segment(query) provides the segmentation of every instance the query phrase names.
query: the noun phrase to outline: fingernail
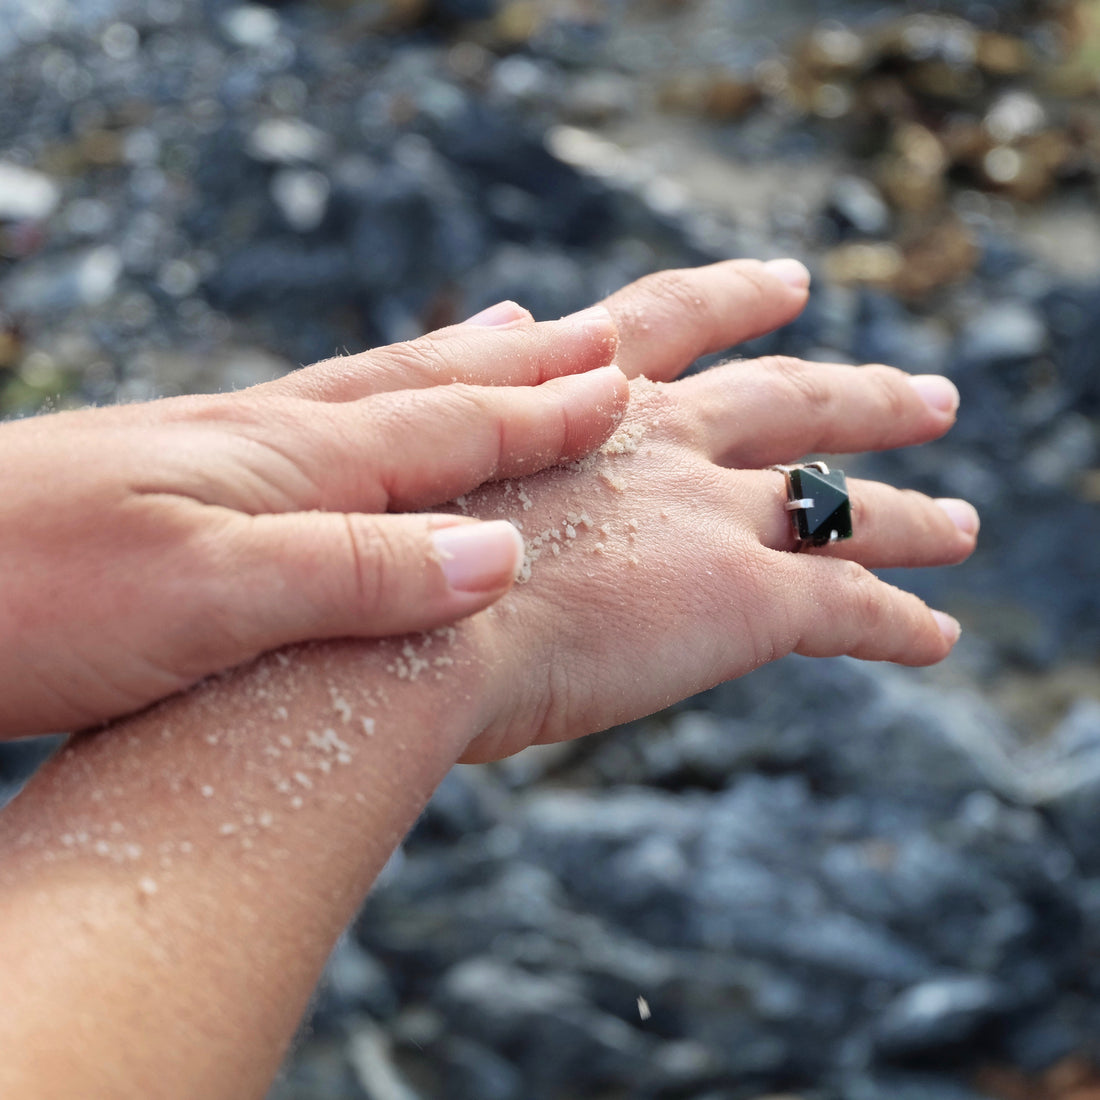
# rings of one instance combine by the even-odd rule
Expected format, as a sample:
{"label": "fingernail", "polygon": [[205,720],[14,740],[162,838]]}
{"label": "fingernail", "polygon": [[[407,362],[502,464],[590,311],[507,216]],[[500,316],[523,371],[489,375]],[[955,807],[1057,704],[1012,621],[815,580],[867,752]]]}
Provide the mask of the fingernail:
{"label": "fingernail", "polygon": [[797,259],[791,258],[782,258],[766,262],[764,266],[770,273],[796,289],[807,289],[811,282],[811,274],[807,267]]}
{"label": "fingernail", "polygon": [[918,375],[909,377],[911,384],[929,407],[939,412],[952,413],[958,409],[960,398],[958,389],[950,379],[939,375]]}
{"label": "fingernail", "polygon": [[528,312],[516,302],[508,300],[500,302],[485,309],[466,320],[463,324],[481,327],[493,327],[505,325],[528,319]]}
{"label": "fingernail", "polygon": [[626,412],[626,403],[620,399],[619,394],[626,389],[627,382],[624,374],[616,364],[564,376],[549,381],[544,385],[561,389],[561,400],[570,404],[583,416],[590,416],[592,412],[606,414],[611,404],[615,405],[612,414],[613,427],[621,422]]}
{"label": "fingernail", "polygon": [[454,591],[480,593],[505,587],[518,573],[525,551],[523,539],[516,527],[507,521],[490,521],[452,526],[434,531],[431,536],[435,552],[448,583]]}
{"label": "fingernail", "polygon": [[980,518],[975,508],[965,500],[953,498],[942,498],[936,500],[936,504],[949,516],[957,528],[962,532],[970,536],[977,535],[980,527]]}
{"label": "fingernail", "polygon": [[551,380],[548,384],[552,385],[556,382],[566,386],[572,391],[581,386],[597,391],[606,390],[609,382],[616,386],[626,378],[619,366],[615,364],[606,366],[570,375],[565,375],[556,380]]}
{"label": "fingernail", "polygon": [[613,325],[613,321],[610,313],[604,306],[594,306],[563,317],[562,321],[584,327],[603,328]]}
{"label": "fingernail", "polygon": [[951,616],[941,611],[933,610],[932,614],[944,637],[952,646],[956,643],[961,633],[961,626],[958,621]]}

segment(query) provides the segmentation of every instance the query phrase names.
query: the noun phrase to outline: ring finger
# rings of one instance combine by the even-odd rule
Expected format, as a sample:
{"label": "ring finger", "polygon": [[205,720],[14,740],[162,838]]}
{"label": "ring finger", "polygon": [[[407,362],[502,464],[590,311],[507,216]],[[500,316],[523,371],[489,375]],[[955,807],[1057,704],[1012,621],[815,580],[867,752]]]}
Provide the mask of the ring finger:
{"label": "ring finger", "polygon": [[[853,537],[808,552],[849,559],[869,568],[914,567],[953,564],[964,560],[974,550],[979,524],[978,514],[967,502],[959,500],[936,500],[918,492],[898,489],[879,482],[855,479],[848,480]],[[746,471],[737,471],[738,492],[752,515],[759,517],[757,534],[764,546],[775,550],[794,551],[797,539],[790,512],[785,508],[788,498],[784,475],[776,471],[753,472],[750,490],[746,491]]]}

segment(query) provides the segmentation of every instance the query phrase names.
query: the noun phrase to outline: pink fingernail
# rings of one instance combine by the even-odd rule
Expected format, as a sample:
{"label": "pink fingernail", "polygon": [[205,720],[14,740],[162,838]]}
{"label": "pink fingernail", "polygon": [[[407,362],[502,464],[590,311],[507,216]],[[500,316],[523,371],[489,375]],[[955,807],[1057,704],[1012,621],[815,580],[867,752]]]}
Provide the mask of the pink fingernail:
{"label": "pink fingernail", "polygon": [[792,258],[782,258],[766,262],[764,266],[767,271],[792,287],[798,289],[807,289],[811,282],[811,274],[807,267],[799,260]]}
{"label": "pink fingernail", "polygon": [[434,548],[449,587],[458,592],[481,593],[505,587],[517,574],[524,558],[525,546],[519,531],[510,522],[501,520],[457,525],[436,530],[431,535]]}
{"label": "pink fingernail", "polygon": [[945,512],[960,531],[971,536],[977,535],[980,527],[980,518],[975,508],[967,501],[954,498],[941,498],[936,500],[936,504]]}
{"label": "pink fingernail", "polygon": [[959,407],[960,397],[958,389],[950,379],[939,375],[916,375],[909,378],[910,383],[929,407],[939,412],[954,413]]}
{"label": "pink fingernail", "polygon": [[525,309],[514,301],[507,300],[496,304],[485,309],[466,320],[463,324],[480,327],[497,327],[528,319],[529,315]]}
{"label": "pink fingernail", "polygon": [[961,634],[961,626],[959,622],[951,616],[941,611],[933,610],[932,614],[944,637],[952,646],[956,643]]}
{"label": "pink fingernail", "polygon": [[563,317],[562,321],[584,327],[607,327],[613,324],[611,315],[607,308],[602,306],[594,306]]}

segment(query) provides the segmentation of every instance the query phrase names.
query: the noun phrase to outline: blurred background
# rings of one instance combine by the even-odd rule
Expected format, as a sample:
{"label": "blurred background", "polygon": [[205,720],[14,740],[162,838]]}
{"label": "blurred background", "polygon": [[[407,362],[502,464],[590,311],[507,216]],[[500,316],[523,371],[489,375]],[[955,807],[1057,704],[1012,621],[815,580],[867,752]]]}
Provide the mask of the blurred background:
{"label": "blurred background", "polygon": [[[797,323],[736,353],[783,353],[949,374],[964,395],[959,426],[948,440],[909,452],[845,462],[849,471],[976,502],[984,535],[974,560],[956,569],[896,578],[963,620],[965,634],[953,659],[933,671],[789,659],[626,729],[451,774],[338,948],[272,1100],[676,1100],[974,1100],[1098,1100],[1100,1080],[1100,0],[1019,0],[925,4],[835,0],[306,0],[258,5],[209,0],[0,0],[0,409],[6,414],[247,386],[324,356],[417,335],[510,296],[547,319],[581,307],[649,270],[739,256],[800,256],[815,272],[811,306]],[[51,743],[29,742],[0,749],[0,792],[8,798]]]}

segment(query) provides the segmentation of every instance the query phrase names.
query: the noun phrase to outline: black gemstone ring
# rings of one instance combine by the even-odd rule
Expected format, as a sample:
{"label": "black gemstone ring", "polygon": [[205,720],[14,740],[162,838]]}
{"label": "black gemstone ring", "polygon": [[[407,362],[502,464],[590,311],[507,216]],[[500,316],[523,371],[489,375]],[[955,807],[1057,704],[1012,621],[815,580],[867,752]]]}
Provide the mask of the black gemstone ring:
{"label": "black gemstone ring", "polygon": [[838,470],[830,471],[825,462],[815,461],[810,463],[787,466],[778,465],[770,467],[784,474],[787,494],[786,508],[792,515],[796,537],[796,552],[807,546],[822,546],[851,537],[853,532],[849,497],[844,473]]}

